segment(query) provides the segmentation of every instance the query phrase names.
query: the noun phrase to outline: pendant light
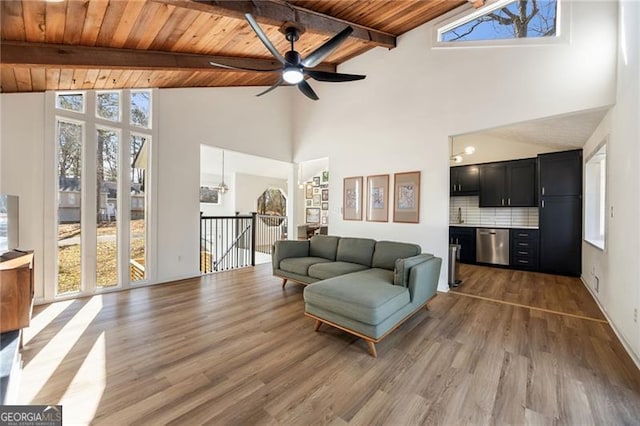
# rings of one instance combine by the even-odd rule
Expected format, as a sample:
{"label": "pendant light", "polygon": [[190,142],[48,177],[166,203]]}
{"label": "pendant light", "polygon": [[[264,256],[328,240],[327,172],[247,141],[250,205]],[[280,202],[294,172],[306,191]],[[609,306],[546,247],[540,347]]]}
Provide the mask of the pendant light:
{"label": "pendant light", "polygon": [[225,194],[229,189],[229,187],[225,184],[224,179],[224,150],[222,150],[222,178],[220,183],[217,188],[218,188],[218,192],[221,194]]}

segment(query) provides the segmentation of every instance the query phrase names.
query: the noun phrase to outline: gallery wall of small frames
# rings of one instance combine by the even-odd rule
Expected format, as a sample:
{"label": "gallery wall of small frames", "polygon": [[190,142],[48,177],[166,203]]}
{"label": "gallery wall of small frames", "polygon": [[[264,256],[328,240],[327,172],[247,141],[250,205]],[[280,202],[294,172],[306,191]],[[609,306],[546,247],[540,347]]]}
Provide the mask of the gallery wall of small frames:
{"label": "gallery wall of small frames", "polygon": [[343,183],[343,220],[361,221],[365,217],[368,222],[389,222],[389,210],[392,210],[393,222],[404,223],[419,223],[420,191],[420,171],[395,173],[393,177],[393,203],[390,209],[390,175],[386,174],[366,176],[366,182],[363,176],[345,177]]}
{"label": "gallery wall of small frames", "polygon": [[314,177],[309,181],[304,183],[305,199],[305,222],[308,224],[313,224],[325,226],[328,225],[329,213],[329,171],[324,171],[319,175]]}

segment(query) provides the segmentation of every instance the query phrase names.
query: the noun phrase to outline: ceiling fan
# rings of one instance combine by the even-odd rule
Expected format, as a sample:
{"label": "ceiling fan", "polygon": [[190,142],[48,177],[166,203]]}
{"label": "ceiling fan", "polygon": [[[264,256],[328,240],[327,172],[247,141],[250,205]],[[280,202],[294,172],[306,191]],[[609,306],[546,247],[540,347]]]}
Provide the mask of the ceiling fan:
{"label": "ceiling fan", "polygon": [[282,56],[267,37],[252,15],[248,13],[245,16],[249,24],[265,46],[282,65],[282,67],[271,69],[257,69],[232,66],[214,62],[209,63],[214,66],[233,70],[263,72],[282,72],[279,80],[271,87],[256,96],[261,96],[271,91],[284,83],[296,85],[301,92],[313,101],[319,99],[316,93],[306,81],[305,75],[319,81],[332,82],[339,82],[352,81],[364,79],[366,75],[347,74],[316,70],[310,69],[318,65],[346,40],[353,31],[353,28],[349,26],[334,36],[312,52],[304,60],[294,48],[294,43],[300,38],[300,29],[292,24],[284,28],[285,37],[291,44],[291,49]]}

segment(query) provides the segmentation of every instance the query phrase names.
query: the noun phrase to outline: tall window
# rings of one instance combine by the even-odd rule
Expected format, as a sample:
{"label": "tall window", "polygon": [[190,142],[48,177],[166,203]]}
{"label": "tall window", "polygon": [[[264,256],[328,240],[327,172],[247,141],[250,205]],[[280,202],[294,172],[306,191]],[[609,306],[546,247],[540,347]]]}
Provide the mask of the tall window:
{"label": "tall window", "polygon": [[57,225],[57,275],[55,295],[64,295],[74,293],[91,293],[97,289],[119,287],[148,279],[148,212],[149,160],[151,155],[152,107],[152,92],[148,90],[116,91],[60,92],[55,94]]}
{"label": "tall window", "polygon": [[586,241],[602,249],[605,249],[606,218],[606,144],[604,144],[587,160],[585,168],[585,237]]}
{"label": "tall window", "polygon": [[458,42],[551,37],[557,36],[557,0],[501,0],[445,24],[438,28],[437,37],[438,42]]}
{"label": "tall window", "polygon": [[[57,145],[58,203],[57,209],[58,261],[58,283],[57,290],[58,294],[80,291],[82,271],[81,265],[82,257],[82,229],[81,225],[82,209],[82,171],[83,165],[84,123],[61,117],[57,119],[56,132]],[[78,97],[78,103],[84,103],[83,97]]]}

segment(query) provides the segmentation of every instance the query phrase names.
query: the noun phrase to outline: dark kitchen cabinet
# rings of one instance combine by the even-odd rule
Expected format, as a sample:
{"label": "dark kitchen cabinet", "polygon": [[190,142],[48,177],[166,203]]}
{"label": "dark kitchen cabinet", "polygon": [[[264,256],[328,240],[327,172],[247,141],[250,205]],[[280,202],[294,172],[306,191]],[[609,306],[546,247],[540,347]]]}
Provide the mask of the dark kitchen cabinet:
{"label": "dark kitchen cabinet", "polygon": [[557,153],[543,154],[538,157],[540,198],[539,215],[540,246],[539,257],[539,270],[543,272],[574,276],[581,276],[582,220],[582,150],[573,150]]}
{"label": "dark kitchen cabinet", "polygon": [[520,269],[535,271],[538,269],[539,237],[539,232],[535,229],[510,229],[510,266]]}
{"label": "dark kitchen cabinet", "polygon": [[482,165],[480,169],[480,184],[479,207],[500,207],[504,206],[504,203],[506,191],[506,167],[505,163],[494,163],[490,164]]}
{"label": "dark kitchen cabinet", "polygon": [[533,207],[537,206],[536,186],[536,159],[528,159],[509,162],[507,166],[507,205],[510,207]]}
{"label": "dark kitchen cabinet", "polygon": [[536,187],[536,159],[525,159],[505,162],[485,164],[480,167],[480,188],[479,207],[533,207],[537,206]]}
{"label": "dark kitchen cabinet", "polygon": [[582,196],[582,150],[572,150],[557,153],[541,154],[538,158],[540,196]]}
{"label": "dark kitchen cabinet", "polygon": [[540,236],[540,271],[550,273],[574,276],[580,276],[581,270],[582,204],[581,197],[571,196],[556,196],[554,197],[544,197],[541,202],[539,222]]}
{"label": "dark kitchen cabinet", "polygon": [[449,227],[449,242],[452,244],[460,244],[460,262],[465,263],[475,263],[476,259],[476,227]]}
{"label": "dark kitchen cabinet", "polygon": [[474,165],[475,166],[459,166],[450,168],[450,195],[453,196],[477,195],[479,190],[479,167]]}

